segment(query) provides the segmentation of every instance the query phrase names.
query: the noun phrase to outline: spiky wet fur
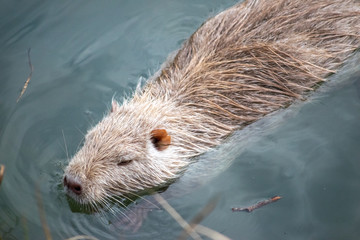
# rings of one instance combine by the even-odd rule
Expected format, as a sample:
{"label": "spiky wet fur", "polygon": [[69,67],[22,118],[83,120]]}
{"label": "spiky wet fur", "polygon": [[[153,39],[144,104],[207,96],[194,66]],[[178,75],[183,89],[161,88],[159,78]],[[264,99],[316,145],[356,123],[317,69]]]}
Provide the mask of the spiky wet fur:
{"label": "spiky wet fur", "polygon": [[[232,132],[245,126],[274,111],[288,106],[297,99],[302,100],[323,81],[325,77],[334,72],[360,44],[360,11],[359,2],[338,0],[301,1],[297,0],[252,0],[235,6],[221,13],[204,23],[184,44],[172,61],[168,62],[157,76],[150,80],[145,87],[136,91],[133,97],[121,105],[113,104],[113,111],[108,115],[86,135],[84,146],[73,158],[66,169],[65,174],[81,182],[85,193],[79,196],[68,193],[81,203],[102,201],[108,196],[134,192],[163,184],[176,177],[191,162],[191,158],[202,153],[219,144]],[[165,151],[158,151],[151,142],[151,131],[155,129],[166,129],[172,140],[170,145]],[[119,161],[133,160],[129,164],[118,166]]]}

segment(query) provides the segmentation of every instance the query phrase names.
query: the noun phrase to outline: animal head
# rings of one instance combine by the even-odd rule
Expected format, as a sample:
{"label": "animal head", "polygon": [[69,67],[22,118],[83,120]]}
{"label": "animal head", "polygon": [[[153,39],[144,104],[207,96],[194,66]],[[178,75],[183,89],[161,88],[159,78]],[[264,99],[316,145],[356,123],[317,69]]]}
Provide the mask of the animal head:
{"label": "animal head", "polygon": [[78,202],[85,204],[90,203],[103,202],[115,195],[119,196],[134,193],[146,189],[156,187],[165,183],[170,179],[174,178],[185,164],[174,156],[176,147],[172,146],[172,139],[168,130],[165,129],[166,123],[158,112],[156,104],[143,107],[141,103],[139,105],[126,103],[119,107],[117,102],[113,101],[110,113],[99,123],[86,134],[84,143],[82,147],[71,160],[65,170],[64,177],[64,184],[67,194]]}

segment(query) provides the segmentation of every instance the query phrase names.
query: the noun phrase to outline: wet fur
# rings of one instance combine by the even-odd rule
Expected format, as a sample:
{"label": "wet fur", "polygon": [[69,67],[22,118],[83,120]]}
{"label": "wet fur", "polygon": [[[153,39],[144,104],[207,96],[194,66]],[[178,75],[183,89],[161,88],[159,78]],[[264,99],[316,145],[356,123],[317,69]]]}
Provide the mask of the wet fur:
{"label": "wet fur", "polygon": [[[120,195],[161,185],[176,177],[191,163],[191,158],[200,154],[219,144],[235,130],[243,127],[278,109],[287,107],[296,100],[304,100],[310,92],[318,87],[328,75],[334,73],[360,45],[360,5],[358,1],[326,0],[310,1],[288,0],[252,0],[235,6],[208,20],[185,42],[172,61],[166,63],[163,69],[142,88],[137,89],[132,98],[125,101],[121,106],[113,102],[112,111],[101,122],[87,133],[84,145],[71,161],[64,174],[81,183],[84,191],[80,196],[67,192],[80,203],[100,202],[112,195]],[[156,129],[165,129],[171,137],[171,145],[164,150],[157,149],[151,141],[151,132]]]}

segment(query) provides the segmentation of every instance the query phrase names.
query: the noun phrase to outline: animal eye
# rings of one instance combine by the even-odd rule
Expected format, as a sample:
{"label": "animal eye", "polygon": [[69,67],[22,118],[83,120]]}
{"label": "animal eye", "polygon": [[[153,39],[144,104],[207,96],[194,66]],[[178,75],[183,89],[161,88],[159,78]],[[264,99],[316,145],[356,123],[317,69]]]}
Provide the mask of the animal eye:
{"label": "animal eye", "polygon": [[129,164],[132,160],[125,160],[127,161],[124,160],[116,164],[119,166],[124,166]]}

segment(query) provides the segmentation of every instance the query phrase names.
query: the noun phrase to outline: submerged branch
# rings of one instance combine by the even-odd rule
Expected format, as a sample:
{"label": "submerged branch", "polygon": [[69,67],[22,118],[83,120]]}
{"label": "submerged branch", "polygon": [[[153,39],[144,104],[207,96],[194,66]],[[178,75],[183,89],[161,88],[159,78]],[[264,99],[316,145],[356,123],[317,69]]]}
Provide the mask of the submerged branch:
{"label": "submerged branch", "polygon": [[154,197],[156,200],[179,224],[193,239],[197,239],[201,240],[202,239],[191,227],[181,216],[179,213],[177,213],[175,209],[159,194],[155,194]]}
{"label": "submerged branch", "polygon": [[81,235],[77,235],[79,236],[75,236],[67,239],[65,240],[81,240],[85,239],[90,240],[99,240],[96,238],[91,236]]}
{"label": "submerged branch", "polygon": [[[218,202],[218,198],[212,199],[193,219],[190,224],[186,222],[174,208],[170,206],[168,202],[159,194],[155,194],[154,197],[165,210],[178,222],[180,226],[182,226],[185,232],[194,239],[203,239],[198,235],[201,234],[211,239],[222,240],[229,240],[231,239],[222,234],[216,231],[199,224],[200,222],[212,212]],[[183,239],[186,238],[185,234],[181,234],[179,239]]]}
{"label": "submerged branch", "polygon": [[[214,230],[199,224],[215,209],[215,208],[219,200],[219,196],[217,196],[209,201],[197,215],[191,220],[189,225],[190,225],[192,229],[196,231],[196,232],[205,236],[211,239],[220,240],[231,240],[228,237]],[[178,239],[178,240],[182,240],[186,239],[186,232],[183,232]]]}

